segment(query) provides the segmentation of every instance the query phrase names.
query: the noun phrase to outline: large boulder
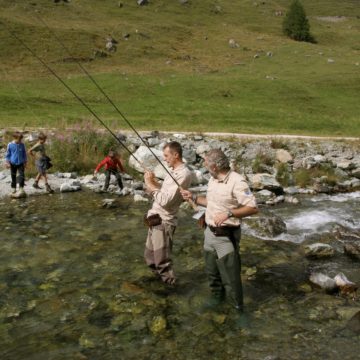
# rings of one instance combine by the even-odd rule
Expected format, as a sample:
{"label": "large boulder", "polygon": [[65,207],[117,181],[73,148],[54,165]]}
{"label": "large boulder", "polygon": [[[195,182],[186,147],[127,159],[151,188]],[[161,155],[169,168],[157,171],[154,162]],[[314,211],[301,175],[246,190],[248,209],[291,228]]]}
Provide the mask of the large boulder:
{"label": "large boulder", "polygon": [[279,195],[283,194],[283,189],[281,185],[279,183],[274,176],[266,173],[258,173],[251,176],[249,176],[250,183],[250,187],[255,190],[261,190],[265,189],[273,192],[277,195]]}
{"label": "large boulder", "polygon": [[[133,155],[139,160],[139,162],[135,160],[133,156],[132,155],[129,159],[129,166],[135,169],[140,172],[144,173],[144,167],[149,170],[154,171],[154,170],[159,163],[158,162],[158,161],[151,152],[146,146],[140,146]],[[162,151],[159,150],[154,148],[151,148],[152,152],[161,160],[163,160],[163,155]]]}
{"label": "large boulder", "polygon": [[244,219],[245,224],[255,231],[258,236],[268,238],[273,238],[279,235],[287,232],[287,228],[285,222],[278,216],[272,214],[270,215],[264,215],[256,217],[251,217]]}

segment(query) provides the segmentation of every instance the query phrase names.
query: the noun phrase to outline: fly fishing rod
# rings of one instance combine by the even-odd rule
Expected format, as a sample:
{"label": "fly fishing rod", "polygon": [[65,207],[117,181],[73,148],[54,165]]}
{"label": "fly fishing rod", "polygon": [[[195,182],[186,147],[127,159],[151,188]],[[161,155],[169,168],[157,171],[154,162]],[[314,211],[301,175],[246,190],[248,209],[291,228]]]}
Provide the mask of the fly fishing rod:
{"label": "fly fishing rod", "polygon": [[56,34],[47,24],[40,16],[38,13],[35,13],[37,17],[48,30],[50,33],[64,49],[70,57],[72,57],[77,64],[97,88],[114,108],[117,112],[124,120],[128,125],[135,133],[155,158],[161,165],[167,173],[169,175],[179,188],[181,188],[181,186],[178,182],[154,152],[143,138],[118,107],[103,89],[93,77],[86,69],[76,58],[71,52],[68,48],[63,42]]}
{"label": "fly fishing rod", "polygon": [[3,22],[0,22],[1,25],[7,30],[10,35],[14,38],[25,48],[45,67],[46,67],[51,74],[55,76],[76,99],[96,118],[109,132],[124,148],[142,167],[142,164],[136,157],[129,149],[114,133],[100,118],[90,107],[82,98],[73,91],[69,85],[65,83],[62,79],[50,66],[46,64],[44,60],[42,59],[28,46],[12,31],[6,26],[5,26]]}

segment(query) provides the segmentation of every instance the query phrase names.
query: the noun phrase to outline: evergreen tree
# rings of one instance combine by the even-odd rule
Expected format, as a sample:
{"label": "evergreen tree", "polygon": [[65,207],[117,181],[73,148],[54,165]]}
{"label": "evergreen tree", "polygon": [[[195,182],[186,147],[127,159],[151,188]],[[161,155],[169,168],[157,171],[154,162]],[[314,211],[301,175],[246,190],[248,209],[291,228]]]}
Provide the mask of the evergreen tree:
{"label": "evergreen tree", "polygon": [[292,39],[299,41],[314,42],[314,39],[310,33],[310,26],[303,7],[299,0],[294,0],[291,4],[290,8],[285,17],[283,23],[283,33]]}

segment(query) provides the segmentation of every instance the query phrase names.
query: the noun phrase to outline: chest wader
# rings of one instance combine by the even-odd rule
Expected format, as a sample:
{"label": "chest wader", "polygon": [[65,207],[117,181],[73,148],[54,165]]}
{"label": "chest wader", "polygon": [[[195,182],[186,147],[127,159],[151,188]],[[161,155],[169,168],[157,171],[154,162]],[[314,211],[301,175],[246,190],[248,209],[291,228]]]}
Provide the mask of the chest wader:
{"label": "chest wader", "polygon": [[218,259],[216,252],[205,251],[205,262],[206,270],[208,274],[210,287],[214,297],[219,296],[220,294],[224,295],[224,287],[231,303],[237,310],[242,311],[243,309],[243,292],[240,271],[241,273],[241,261],[239,251],[239,245],[232,230],[230,230],[227,236],[231,241],[234,247],[234,251]]}
{"label": "chest wader", "polygon": [[217,261],[218,259],[216,251],[209,251],[205,250],[204,253],[205,266],[205,270],[207,274],[210,288],[212,295],[211,299],[209,299],[209,304],[210,308],[212,305],[216,306],[224,300],[225,296],[225,289],[223,285],[220,273],[218,268]]}

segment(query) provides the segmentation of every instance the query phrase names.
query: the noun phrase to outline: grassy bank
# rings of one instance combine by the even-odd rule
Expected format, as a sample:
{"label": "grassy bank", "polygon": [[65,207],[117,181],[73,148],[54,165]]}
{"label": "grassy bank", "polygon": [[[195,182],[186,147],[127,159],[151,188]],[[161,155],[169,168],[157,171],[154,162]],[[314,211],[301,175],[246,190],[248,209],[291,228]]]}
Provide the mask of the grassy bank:
{"label": "grassy bank", "polygon": [[[274,16],[275,11],[286,9],[290,1],[267,2],[255,5],[253,1],[192,1],[184,6],[176,1],[152,1],[149,6],[139,7],[135,1],[122,1],[123,7],[119,9],[117,1],[80,1],[58,5],[42,0],[31,6],[25,1],[13,2],[2,0],[0,19],[10,26],[67,81],[70,86],[110,125],[117,128],[127,128],[124,123],[93,86],[34,15],[35,8],[104,88],[133,124],[139,129],[189,131],[239,132],[243,133],[360,136],[360,104],[357,97],[360,92],[360,52],[359,11],[356,1],[303,1],[317,44],[298,43],[284,38],[281,33],[282,16]],[[1,28],[0,35],[4,47],[9,50],[0,55],[3,66],[0,72],[0,126],[35,126],[56,127],[59,123],[68,125],[93,117],[43,67]],[[105,58],[92,58],[93,49],[104,49],[104,39],[109,33],[119,40],[118,51]],[[235,40],[239,47],[230,48],[228,42],[230,38]],[[130,35],[127,41],[122,37],[125,33]]]}

